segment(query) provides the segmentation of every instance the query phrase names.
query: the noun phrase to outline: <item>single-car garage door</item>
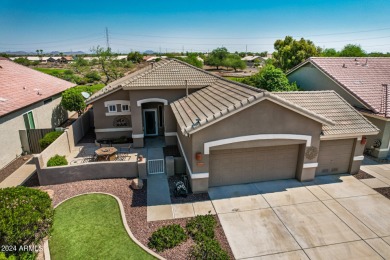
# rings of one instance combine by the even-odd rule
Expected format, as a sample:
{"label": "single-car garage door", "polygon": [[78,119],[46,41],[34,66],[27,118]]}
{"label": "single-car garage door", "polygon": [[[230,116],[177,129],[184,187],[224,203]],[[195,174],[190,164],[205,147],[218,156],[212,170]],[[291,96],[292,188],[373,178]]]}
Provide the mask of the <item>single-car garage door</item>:
{"label": "single-car garage door", "polygon": [[318,158],[318,166],[316,171],[316,175],[325,175],[343,173],[348,173],[354,143],[354,139],[344,139],[342,140],[335,140],[321,141],[320,146]]}
{"label": "single-car garage door", "polygon": [[252,148],[217,150],[212,150],[210,154],[210,164],[209,187],[245,183],[273,180],[295,178],[298,158],[299,145],[286,145],[284,146],[277,146]]}

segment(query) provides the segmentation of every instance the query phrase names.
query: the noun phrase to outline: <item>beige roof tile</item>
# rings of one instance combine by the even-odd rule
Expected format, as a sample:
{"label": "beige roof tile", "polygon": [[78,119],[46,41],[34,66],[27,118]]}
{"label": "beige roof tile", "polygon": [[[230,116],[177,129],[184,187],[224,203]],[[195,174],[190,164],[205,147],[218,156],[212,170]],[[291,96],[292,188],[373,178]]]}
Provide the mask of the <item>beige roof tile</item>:
{"label": "beige roof tile", "polygon": [[334,121],[336,125],[323,125],[323,135],[368,134],[375,134],[378,130],[377,128],[334,91],[305,91],[303,92],[279,92],[274,94],[307,109]]}
{"label": "beige roof tile", "polygon": [[111,92],[121,89],[127,90],[136,89],[149,89],[185,88],[187,83],[188,88],[198,88],[207,86],[221,78],[203,70],[181,61],[173,59],[164,59],[160,61],[128,75],[118,80],[111,83],[107,86],[90,97],[87,101],[88,104]]}
{"label": "beige roof tile", "polygon": [[357,57],[359,58],[341,57],[326,58],[322,57],[312,57],[305,62],[292,69],[289,74],[298,69],[303,65],[310,62],[335,81],[346,90],[368,107],[373,113],[387,117],[390,117],[390,103],[388,87],[390,87],[390,58],[384,57]]}

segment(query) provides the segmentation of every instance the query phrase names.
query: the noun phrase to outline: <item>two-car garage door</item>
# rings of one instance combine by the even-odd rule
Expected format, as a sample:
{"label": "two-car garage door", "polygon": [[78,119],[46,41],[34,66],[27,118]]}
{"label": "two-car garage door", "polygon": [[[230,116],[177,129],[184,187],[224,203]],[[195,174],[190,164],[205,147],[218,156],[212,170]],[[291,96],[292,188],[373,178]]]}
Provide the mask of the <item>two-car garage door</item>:
{"label": "two-car garage door", "polygon": [[295,178],[298,158],[299,145],[284,145],[282,146],[261,147],[253,148],[217,150],[212,150],[210,154],[210,168],[209,187],[254,182],[271,180]]}

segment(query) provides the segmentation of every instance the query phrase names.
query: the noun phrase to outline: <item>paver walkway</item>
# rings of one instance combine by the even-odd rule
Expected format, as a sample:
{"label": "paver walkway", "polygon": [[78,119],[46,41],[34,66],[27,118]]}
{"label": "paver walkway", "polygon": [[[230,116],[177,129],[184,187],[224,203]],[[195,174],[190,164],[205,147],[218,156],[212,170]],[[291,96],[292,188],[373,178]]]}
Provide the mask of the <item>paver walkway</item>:
{"label": "paver walkway", "polygon": [[[257,183],[210,188],[209,193],[235,257],[239,259],[381,259],[390,259],[390,200],[381,195],[363,182],[349,175],[318,176],[313,182],[302,183],[295,180],[272,181]],[[383,177],[390,173],[390,165],[382,166],[378,168]]]}
{"label": "paver walkway", "polygon": [[0,183],[0,188],[14,187],[17,186],[21,185],[29,179],[36,171],[36,166],[30,161],[33,159],[31,159],[28,161],[20,167],[14,172],[4,180]]}

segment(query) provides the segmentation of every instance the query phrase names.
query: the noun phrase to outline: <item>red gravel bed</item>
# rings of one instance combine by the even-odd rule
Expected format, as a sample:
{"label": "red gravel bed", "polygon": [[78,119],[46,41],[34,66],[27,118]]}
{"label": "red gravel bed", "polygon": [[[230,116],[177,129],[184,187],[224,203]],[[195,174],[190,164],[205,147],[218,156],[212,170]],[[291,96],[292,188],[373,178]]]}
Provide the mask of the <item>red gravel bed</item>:
{"label": "red gravel bed", "polygon": [[383,187],[381,188],[374,188],[374,190],[375,190],[379,193],[386,197],[386,198],[390,199],[390,187]]}
{"label": "red gravel bed", "polygon": [[25,163],[27,163],[25,162],[33,156],[31,155],[24,155],[26,156],[21,156],[17,158],[10,163],[6,166],[4,168],[0,169],[0,182],[2,182],[4,180]]}
{"label": "red gravel bed", "polygon": [[365,179],[376,178],[371,175],[367,173],[362,170],[361,170],[356,174],[351,175],[358,179]]}
{"label": "red gravel bed", "polygon": [[[187,219],[180,219],[161,221],[147,222],[147,206],[146,208],[147,196],[146,190],[147,181],[144,182],[144,188],[141,190],[132,190],[130,187],[131,180],[125,179],[105,179],[101,180],[89,180],[56,185],[40,186],[39,189],[49,189],[54,191],[53,204],[56,205],[66,199],[82,193],[91,192],[101,192],[113,194],[119,198],[123,204],[127,222],[133,234],[139,241],[145,245],[148,243],[148,239],[155,230],[165,225],[174,224],[179,224],[184,227],[186,223]],[[186,242],[174,248],[157,253],[167,259],[188,259],[191,246],[195,244],[192,239],[188,239]],[[231,259],[234,259],[232,252],[230,248],[223,230],[220,224],[217,215],[218,225],[216,229],[216,238],[224,249],[229,253]]]}

